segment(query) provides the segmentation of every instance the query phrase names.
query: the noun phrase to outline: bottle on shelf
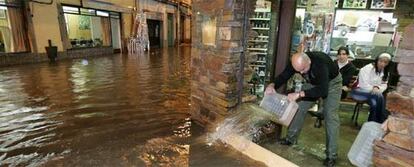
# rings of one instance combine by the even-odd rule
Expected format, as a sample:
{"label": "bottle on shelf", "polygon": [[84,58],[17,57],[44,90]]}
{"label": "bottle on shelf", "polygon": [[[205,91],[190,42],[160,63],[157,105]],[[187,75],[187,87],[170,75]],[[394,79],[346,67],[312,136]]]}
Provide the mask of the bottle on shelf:
{"label": "bottle on shelf", "polygon": [[255,9],[255,12],[250,20],[250,27],[260,35],[249,39],[249,50],[252,50],[251,54],[257,56],[257,59],[253,62],[251,62],[250,67],[254,69],[257,76],[261,76],[258,82],[257,88],[254,88],[258,94],[257,95],[261,94],[263,91],[267,73],[267,58],[266,60],[269,45],[268,44],[269,42],[271,14],[270,9],[266,8],[270,6],[270,2],[267,7],[263,6]]}

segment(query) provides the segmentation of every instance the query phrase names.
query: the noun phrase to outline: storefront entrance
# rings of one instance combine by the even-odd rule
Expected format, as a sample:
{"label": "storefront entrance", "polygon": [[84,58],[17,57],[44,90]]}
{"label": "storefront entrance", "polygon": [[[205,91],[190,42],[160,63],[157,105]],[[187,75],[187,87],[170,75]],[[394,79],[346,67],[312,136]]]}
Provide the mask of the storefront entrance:
{"label": "storefront entrance", "polygon": [[152,48],[160,48],[161,46],[161,21],[157,20],[153,20],[149,19],[147,21],[148,28],[148,32],[150,44],[151,49]]}
{"label": "storefront entrance", "polygon": [[172,13],[168,13],[168,37],[167,35],[168,41],[168,46],[170,47],[174,46],[174,15]]}

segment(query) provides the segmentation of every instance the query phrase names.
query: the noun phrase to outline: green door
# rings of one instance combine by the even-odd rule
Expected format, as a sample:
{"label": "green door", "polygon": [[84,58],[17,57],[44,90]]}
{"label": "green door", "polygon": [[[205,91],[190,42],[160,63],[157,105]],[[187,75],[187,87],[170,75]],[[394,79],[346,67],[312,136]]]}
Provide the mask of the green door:
{"label": "green door", "polygon": [[174,31],[173,14],[169,13],[168,14],[168,46],[174,46]]}

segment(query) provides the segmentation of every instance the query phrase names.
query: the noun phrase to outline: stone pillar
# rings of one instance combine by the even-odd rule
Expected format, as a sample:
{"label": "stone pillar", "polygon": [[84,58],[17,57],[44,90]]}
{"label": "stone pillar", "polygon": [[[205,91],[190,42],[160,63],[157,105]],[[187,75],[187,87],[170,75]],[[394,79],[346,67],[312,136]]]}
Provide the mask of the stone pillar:
{"label": "stone pillar", "polygon": [[376,142],[374,148],[374,155],[373,159],[375,166],[414,166],[414,23],[409,26],[407,26],[403,35],[404,37],[396,56],[395,60],[399,63],[398,68],[399,73],[401,76],[397,87],[397,91],[389,94],[387,97],[387,109],[392,113],[389,117],[387,126],[389,131],[382,140]]}
{"label": "stone pillar", "polygon": [[280,21],[279,26],[280,24],[278,38],[276,43],[277,43],[278,48],[276,52],[277,58],[275,55],[276,63],[274,71],[275,69],[275,74],[276,76],[283,72],[284,69],[287,65],[289,61],[290,55],[291,37],[292,39],[293,30],[292,32],[293,27],[293,23],[295,18],[296,2],[297,1],[281,1],[280,15]]}
{"label": "stone pillar", "polygon": [[205,125],[211,123],[224,117],[239,103],[238,95],[241,90],[237,85],[242,81],[243,76],[239,76],[241,67],[241,60],[243,49],[242,43],[243,31],[242,25],[244,17],[243,2],[240,0],[193,0],[192,40],[191,81],[191,106],[192,118],[198,123]]}

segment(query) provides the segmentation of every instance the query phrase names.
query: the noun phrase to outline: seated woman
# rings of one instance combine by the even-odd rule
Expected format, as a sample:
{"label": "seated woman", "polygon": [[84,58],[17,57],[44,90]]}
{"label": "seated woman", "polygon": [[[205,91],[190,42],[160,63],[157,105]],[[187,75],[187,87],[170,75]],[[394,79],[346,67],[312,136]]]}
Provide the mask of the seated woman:
{"label": "seated woman", "polygon": [[389,63],[391,59],[391,55],[387,53],[383,53],[378,56],[374,62],[363,67],[360,71],[358,77],[358,84],[357,88],[352,91],[351,95],[353,99],[361,101],[367,101],[370,107],[370,111],[368,121],[374,121],[379,123],[383,123],[387,118],[387,114],[385,108],[385,99],[383,93],[387,88],[387,84],[389,73],[388,74],[389,68]]}
{"label": "seated woman", "polygon": [[337,60],[335,61],[337,64],[339,68],[340,72],[342,76],[342,90],[341,99],[343,99],[347,97],[347,93],[349,89],[350,84],[353,76],[357,70],[355,66],[353,65],[351,61],[348,60],[349,55],[349,51],[347,47],[340,47],[338,50],[337,56]]}

